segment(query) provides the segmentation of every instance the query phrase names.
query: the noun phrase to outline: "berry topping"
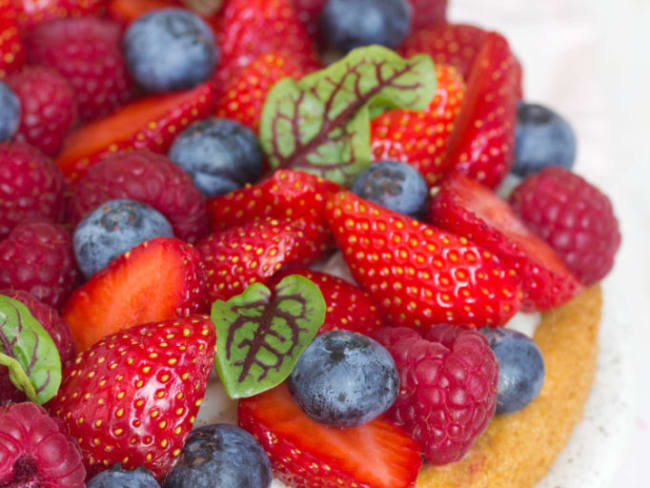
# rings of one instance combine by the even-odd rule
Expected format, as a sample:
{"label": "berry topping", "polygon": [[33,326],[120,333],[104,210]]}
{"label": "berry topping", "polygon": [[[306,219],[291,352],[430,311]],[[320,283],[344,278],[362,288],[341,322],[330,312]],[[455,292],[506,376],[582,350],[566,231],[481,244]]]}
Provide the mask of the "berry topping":
{"label": "berry topping", "polygon": [[499,364],[499,375],[496,414],[506,414],[521,410],[537,398],[543,385],[545,376],[545,363],[539,347],[528,337],[518,332],[507,329],[485,329],[481,331],[487,338]]}
{"label": "berry topping", "polygon": [[426,212],[428,197],[428,189],[426,181],[416,169],[408,164],[394,161],[383,161],[371,165],[358,175],[351,187],[351,191],[362,198],[376,203],[391,210],[414,218],[423,217]]}
{"label": "berry topping", "polygon": [[413,16],[412,14],[413,25],[412,30],[415,31],[420,29],[431,28],[446,21],[447,13],[448,0],[409,0],[410,3],[413,9]]}
{"label": "berry topping", "polygon": [[210,78],[219,59],[220,55],[212,30],[199,16],[188,10],[177,8],[167,8],[154,11],[139,18],[129,26],[124,36],[123,43],[124,56],[128,69],[136,81],[147,90],[155,92],[166,92],[174,90],[190,88]]}
{"label": "berry topping", "polygon": [[78,283],[80,277],[75,262],[71,236],[64,226],[44,222],[34,222],[17,225],[4,241],[0,241],[0,288],[7,288],[13,290],[25,290],[41,301],[56,308],[61,305]]}
{"label": "berry topping", "polygon": [[62,221],[64,210],[64,198],[65,182],[63,176],[54,163],[37,149],[25,143],[10,143],[0,143],[0,239],[6,237],[13,228],[19,224],[29,220],[43,219],[57,221]]}
{"label": "berry topping", "polygon": [[54,155],[58,153],[64,138],[72,128],[77,118],[77,102],[73,91],[67,80],[53,69],[41,67],[28,67],[6,79],[7,84],[20,100],[21,110],[21,122],[14,140],[22,142],[28,142],[49,155]]}
{"label": "berry topping", "polygon": [[57,19],[72,17],[87,16],[98,14],[103,7],[105,0],[14,0],[19,16],[19,20],[22,28],[29,30],[40,25],[51,21]]}
{"label": "berry topping", "polygon": [[104,203],[84,218],[77,227],[74,233],[73,242],[77,263],[84,276],[88,278],[107,266],[111,261],[133,248],[144,242],[160,236],[173,237],[172,227],[165,217],[153,208],[148,205],[132,200],[113,200]]}
{"label": "berry topping", "polygon": [[359,333],[347,331],[331,331],[319,336],[311,343],[300,357],[288,381],[289,389],[295,401],[310,418],[320,423],[336,427],[349,427],[361,425],[373,420],[390,408],[398,395],[399,379],[395,364],[387,350],[375,341]]}
{"label": "berry topping", "polygon": [[0,142],[10,139],[16,134],[20,123],[21,115],[21,106],[20,101],[16,95],[4,82],[0,81],[0,106],[2,109],[0,112]]}
{"label": "berry topping", "polygon": [[69,208],[70,214],[76,222],[106,201],[117,199],[129,199],[148,204],[166,217],[172,225],[175,235],[181,239],[193,242],[208,234],[209,228],[204,197],[194,185],[189,174],[164,156],[153,153],[147,150],[122,151],[106,157],[101,162],[94,166],[76,184]]}
{"label": "berry topping", "polygon": [[484,431],[495,412],[498,377],[498,364],[488,342],[479,332],[441,324],[429,330],[424,338],[410,328],[387,328],[376,331],[373,337],[386,347],[394,358],[400,377],[399,395],[389,414],[399,426],[404,426],[419,444],[426,460],[433,464],[440,465],[458,461],[473,445],[475,439]]}
{"label": "berry topping", "polygon": [[236,190],[248,183],[252,183],[259,178],[262,168],[263,154],[257,138],[251,130],[234,120],[210,118],[195,123],[182,132],[175,140],[168,153],[170,159],[191,174],[195,185],[203,194],[209,197],[219,196]]}
{"label": "berry topping", "polygon": [[93,476],[120,461],[126,470],[143,466],[151,471],[158,480],[162,479],[178,460],[185,440],[191,429],[205,393],[208,377],[213,366],[214,350],[216,338],[213,325],[208,317],[195,316],[188,318],[137,326],[107,337],[77,357],[74,364],[67,369],[59,393],[49,404],[50,411],[63,421],[70,435],[78,440],[88,474]]}
{"label": "berry topping", "polygon": [[19,71],[23,66],[25,59],[24,48],[19,28],[16,8],[12,0],[0,0],[0,80],[8,75]]}
{"label": "berry topping", "polygon": [[574,274],[586,285],[593,284],[606,276],[614,265],[614,259],[621,242],[619,225],[609,198],[598,189],[581,177],[561,167],[548,167],[539,173],[528,178],[512,192],[510,201],[515,211],[531,230],[550,245]]}
{"label": "berry topping", "polygon": [[205,311],[206,300],[203,265],[199,254],[191,245],[174,238],[159,237],[141,244],[112,262],[83,285],[75,290],[63,308],[63,317],[70,326],[75,343],[80,351],[84,351],[104,337],[134,325],[189,316],[191,314]]}
{"label": "berry topping", "polygon": [[163,488],[205,488],[224,487],[269,488],[272,477],[270,462],[264,450],[251,434],[235,426],[224,424],[217,424],[202,427],[191,432],[188,437],[179,463],[170,473],[163,484]]}
{"label": "berry topping", "polygon": [[292,0],[299,18],[305,25],[310,35],[315,38],[319,31],[319,24],[321,15],[324,8],[327,3],[327,0]]}
{"label": "berry topping", "polygon": [[143,468],[139,468],[133,471],[123,469],[119,463],[108,470],[101,472],[93,478],[87,483],[86,488],[160,488],[160,485],[149,470]]}
{"label": "berry topping", "polygon": [[321,34],[327,42],[340,51],[346,53],[355,48],[377,44],[397,49],[408,34],[411,26],[412,9],[407,0],[359,0],[352,2],[345,0],[328,0],[321,17]]}

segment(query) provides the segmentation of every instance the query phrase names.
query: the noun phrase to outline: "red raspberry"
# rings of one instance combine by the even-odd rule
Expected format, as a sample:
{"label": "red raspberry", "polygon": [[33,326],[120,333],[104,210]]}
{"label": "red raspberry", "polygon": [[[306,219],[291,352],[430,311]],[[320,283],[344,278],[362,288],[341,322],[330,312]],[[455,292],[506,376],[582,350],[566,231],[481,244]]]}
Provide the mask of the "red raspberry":
{"label": "red raspberry", "polygon": [[547,167],[539,173],[530,176],[511,193],[510,201],[515,211],[532,231],[551,246],[577,278],[586,285],[593,284],[606,276],[614,265],[614,258],[621,243],[619,225],[609,198],[581,177],[561,167]]}
{"label": "red raspberry", "polygon": [[194,185],[189,174],[164,156],[145,150],[117,152],[106,157],[99,163],[90,168],[75,186],[75,193],[71,201],[69,210],[72,218],[77,222],[90,211],[107,201],[115,199],[131,199],[145,203],[155,208],[169,219],[176,236],[193,243],[206,235],[209,230],[209,225],[205,198]]}
{"label": "red raspberry", "polygon": [[0,239],[5,238],[16,225],[31,219],[50,219],[58,222],[62,220],[64,209],[64,193],[65,183],[63,175],[55,164],[50,159],[35,148],[25,143],[0,143]]}
{"label": "red raspberry", "polygon": [[8,288],[12,290],[25,290],[40,300],[54,307],[61,305],[78,283],[80,277],[75,261],[70,233],[63,226],[44,222],[32,222],[18,225],[5,240],[0,242],[0,288]]}
{"label": "red raspberry", "polygon": [[30,143],[49,155],[54,155],[58,152],[64,138],[72,128],[77,118],[77,104],[74,93],[67,80],[54,70],[42,67],[29,67],[6,79],[6,83],[14,92],[20,100],[22,112],[20,126],[14,140]]}
{"label": "red raspberry", "polygon": [[60,20],[44,24],[30,33],[26,40],[28,63],[50,67],[57,70],[74,88],[78,103],[80,117],[86,121],[105,116],[129,100],[132,96],[134,87],[125,66],[120,45],[122,34],[120,25],[112,21],[91,17]]}
{"label": "red raspberry", "polygon": [[389,413],[398,425],[404,426],[419,445],[429,463],[441,465],[457,461],[469,450],[478,436],[484,431],[495,412],[498,380],[498,363],[486,339],[477,331],[441,324],[431,329],[424,338],[413,330],[406,328],[381,328],[373,334],[375,339],[387,347],[394,359],[400,375],[400,393]]}
{"label": "red raspberry", "polygon": [[81,488],[85,486],[84,481],[86,474],[81,455],[76,443],[65,434],[61,424],[49,416],[43,408],[35,404],[28,402],[10,405],[0,410],[0,482],[0,486],[13,487]]}

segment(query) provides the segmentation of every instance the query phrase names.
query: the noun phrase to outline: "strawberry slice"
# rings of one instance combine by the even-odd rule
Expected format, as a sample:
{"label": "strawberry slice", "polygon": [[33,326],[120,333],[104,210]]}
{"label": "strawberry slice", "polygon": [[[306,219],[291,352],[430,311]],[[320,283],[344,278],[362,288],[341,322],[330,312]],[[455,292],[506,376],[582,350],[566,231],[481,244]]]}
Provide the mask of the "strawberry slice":
{"label": "strawberry slice", "polygon": [[56,19],[74,17],[93,15],[99,14],[104,5],[104,0],[13,0],[18,13],[21,28],[28,30],[40,25]]}
{"label": "strawberry slice", "polygon": [[438,324],[445,323],[470,327],[501,326],[518,311],[521,299],[518,276],[515,271],[491,253],[467,239],[425,224],[362,199],[349,192],[341,192],[329,200],[326,209],[327,219],[335,239],[356,281],[369,292],[387,321],[394,326],[405,326],[425,331]]}
{"label": "strawberry slice", "polygon": [[579,293],[582,287],[551,247],[526,228],[524,223],[518,218],[511,207],[487,188],[473,181],[458,172],[449,176],[443,183],[430,205],[429,220],[435,225],[466,237],[498,255],[515,268],[522,278],[522,285],[525,295],[524,308],[528,310],[544,310],[561,305]]}
{"label": "strawberry slice", "polygon": [[273,389],[256,396],[239,401],[238,414],[240,426],[256,437],[268,454],[276,476],[287,485],[305,488],[335,487],[406,488],[414,485],[422,463],[418,447],[401,429],[380,418],[358,427],[342,429],[330,427],[311,420],[294,402],[285,383]]}
{"label": "strawberry slice", "polygon": [[25,52],[18,25],[17,13],[12,4],[12,0],[0,0],[0,79],[5,77],[20,70],[25,61]]}
{"label": "strawberry slice", "polygon": [[78,351],[84,351],[104,337],[134,325],[171,319],[206,311],[205,274],[199,253],[190,245],[178,239],[160,237],[143,243],[112,262],[83,285],[74,291],[63,309],[62,316],[69,325]]}
{"label": "strawberry slice", "polygon": [[434,186],[446,172],[445,159],[448,138],[452,131],[461,106],[465,90],[465,83],[457,71],[449,65],[440,64],[436,66],[437,87],[435,97],[427,109],[423,111],[411,111],[400,109],[388,111],[372,120],[371,125],[371,143],[374,161],[394,160],[411,164],[422,173],[429,186]]}
{"label": "strawberry slice", "polygon": [[71,179],[79,178],[106,153],[126,149],[147,149],[159,153],[165,153],[178,133],[188,125],[195,121],[209,116],[214,100],[214,88],[212,82],[207,82],[187,91],[153,96],[134,101],[108,116],[83,126],[71,134],[64,142],[63,150],[57,159],[57,163],[64,174]]}
{"label": "strawberry slice", "polygon": [[506,39],[496,33],[488,33],[472,69],[462,107],[449,141],[447,157],[447,164],[450,170],[459,170],[474,179],[492,188],[496,187],[508,172],[513,161],[515,129],[517,114],[517,102],[519,98],[519,84],[521,77],[521,68],[511,51]]}

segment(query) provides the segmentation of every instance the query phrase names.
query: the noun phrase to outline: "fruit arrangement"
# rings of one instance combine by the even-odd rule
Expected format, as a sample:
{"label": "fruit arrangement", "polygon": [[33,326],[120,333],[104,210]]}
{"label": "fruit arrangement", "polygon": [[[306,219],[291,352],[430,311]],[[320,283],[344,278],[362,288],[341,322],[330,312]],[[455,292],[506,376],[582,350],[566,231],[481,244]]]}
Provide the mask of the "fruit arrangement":
{"label": "fruit arrangement", "polygon": [[[534,340],[507,327],[516,314],[555,311],[584,299],[611,270],[622,237],[608,197],[573,171],[577,140],[569,123],[552,109],[523,99],[523,69],[503,34],[446,19],[447,0],[92,0],[0,1],[0,487],[269,487],[273,477],[294,488],[340,487],[403,488],[422,486],[417,476],[464,462],[491,424],[535,406],[551,366]],[[237,425],[214,423],[195,428],[213,370],[231,402],[237,402]],[[520,182],[505,200],[497,194],[506,177]]]}

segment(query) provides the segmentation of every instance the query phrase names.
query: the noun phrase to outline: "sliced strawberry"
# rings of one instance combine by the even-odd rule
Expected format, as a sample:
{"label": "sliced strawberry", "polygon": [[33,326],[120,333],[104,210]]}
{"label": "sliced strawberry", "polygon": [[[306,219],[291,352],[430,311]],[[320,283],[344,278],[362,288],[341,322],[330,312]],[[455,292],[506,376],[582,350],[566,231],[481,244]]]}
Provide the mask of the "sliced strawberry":
{"label": "sliced strawberry", "polygon": [[452,175],[443,182],[438,193],[431,202],[429,219],[433,224],[470,239],[496,254],[517,269],[522,279],[522,286],[525,293],[524,309],[532,310],[543,310],[559,306],[573,297],[582,290],[581,285],[566,267],[550,246],[533,234],[515,214],[512,208],[487,188],[458,173]]}
{"label": "sliced strawberry", "polygon": [[489,33],[486,37],[471,74],[461,110],[449,141],[447,157],[447,165],[450,170],[459,170],[474,179],[492,188],[496,187],[508,172],[513,161],[515,129],[521,68],[511,51],[506,39],[496,33]]}
{"label": "sliced strawberry", "polygon": [[71,179],[77,179],[85,173],[89,167],[98,162],[104,154],[124,149],[147,149],[159,153],[166,153],[178,132],[194,121],[207,117],[211,112],[214,100],[214,87],[210,81],[187,91],[148,97],[130,103],[109,116],[85,125],[74,132],[65,140],[62,151],[56,161],[64,174]]}
{"label": "sliced strawberry", "polygon": [[84,351],[104,337],[137,324],[171,319],[205,311],[206,304],[205,275],[200,255],[192,246],[177,239],[160,237],[143,243],[112,262],[73,293],[64,307],[62,315],[70,327],[78,350]]}
{"label": "sliced strawberry", "polygon": [[412,30],[424,29],[433,27],[446,21],[447,14],[448,0],[409,0],[413,8],[413,23]]}
{"label": "sliced strawberry", "polygon": [[283,270],[273,276],[269,283],[273,285],[277,284],[286,276],[298,274],[309,279],[318,285],[325,300],[327,309],[324,323],[319,330],[318,334],[336,330],[350,330],[369,336],[376,330],[384,325],[377,307],[368,293],[338,277],[324,273],[304,268]]}
{"label": "sliced strawberry", "polygon": [[508,267],[491,253],[466,239],[409,218],[364,200],[349,192],[341,192],[329,200],[326,208],[327,218],[335,239],[356,281],[370,293],[388,323],[395,326],[404,326],[426,330],[441,323],[476,327],[502,325],[519,310],[521,298],[518,277],[513,269]]}
{"label": "sliced strawberry", "polygon": [[457,71],[449,65],[440,64],[436,66],[437,87],[435,97],[427,109],[423,111],[411,111],[400,109],[389,111],[373,119],[371,123],[371,142],[374,161],[394,160],[409,163],[421,172],[427,182],[431,186],[435,185],[446,172],[445,159],[448,139],[461,106],[465,90],[465,83]]}
{"label": "sliced strawberry", "polygon": [[93,15],[99,14],[104,5],[105,0],[14,0],[15,5],[18,12],[20,24],[23,29],[30,29],[55,19]]}
{"label": "sliced strawberry", "polygon": [[16,10],[13,5],[11,0],[0,0],[0,79],[5,77],[20,70],[25,61],[25,53],[23,43],[21,39]]}
{"label": "sliced strawberry", "polygon": [[129,24],[142,15],[163,8],[181,7],[182,3],[178,0],[109,0],[106,5],[106,14],[111,18],[125,25]]}
{"label": "sliced strawberry", "polygon": [[358,427],[339,429],[320,424],[310,419],[293,401],[286,384],[253,397],[241,400],[238,409],[239,425],[254,435],[268,453],[275,475],[288,485],[304,488],[331,487],[403,488],[414,486],[422,462],[418,447],[403,431],[381,418]]}

